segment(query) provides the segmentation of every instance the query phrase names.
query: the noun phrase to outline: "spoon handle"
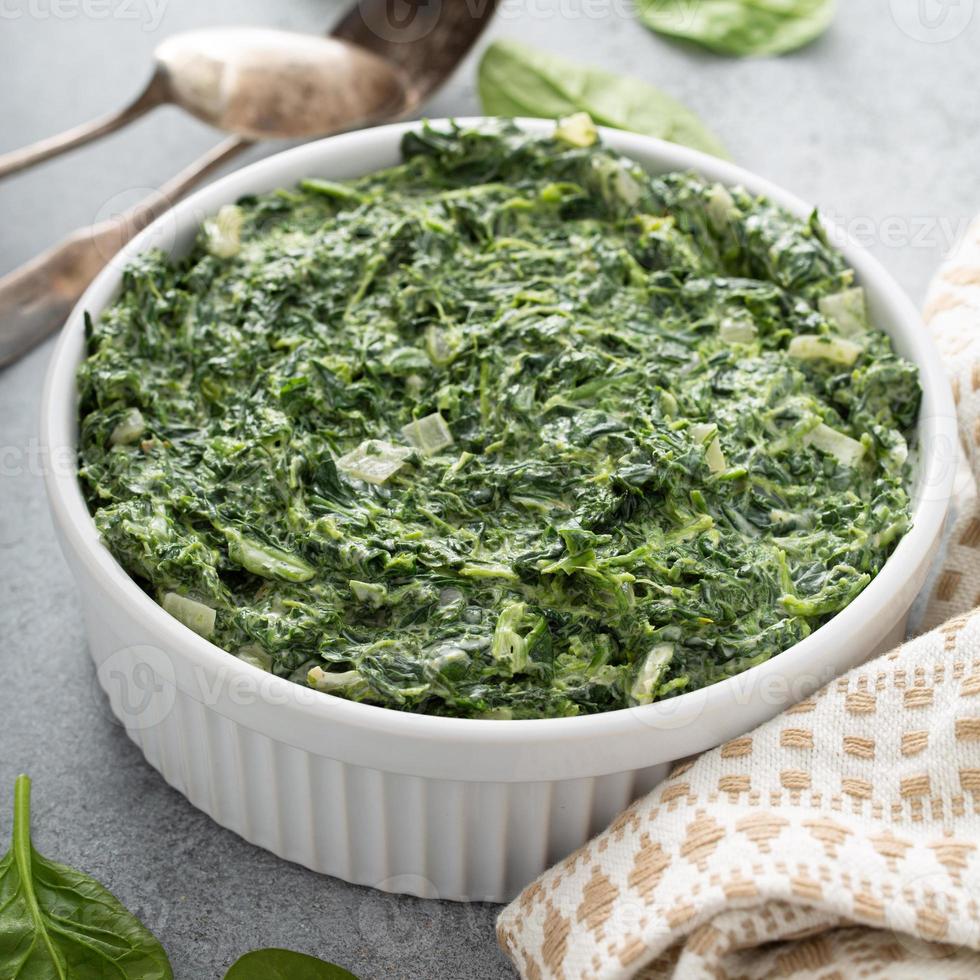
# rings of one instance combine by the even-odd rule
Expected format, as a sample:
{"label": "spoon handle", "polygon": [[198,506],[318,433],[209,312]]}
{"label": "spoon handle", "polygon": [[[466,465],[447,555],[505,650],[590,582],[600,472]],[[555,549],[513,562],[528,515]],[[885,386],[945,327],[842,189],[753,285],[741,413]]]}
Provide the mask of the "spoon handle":
{"label": "spoon handle", "polygon": [[234,137],[225,140],[163,185],[158,192],[124,212],[96,225],[75,231],[61,242],[0,279],[0,368],[9,365],[62,325],[73,307],[97,273],[111,260],[117,251],[199,181],[250,145],[248,141]]}
{"label": "spoon handle", "polygon": [[167,91],[165,79],[160,73],[155,73],[142,93],[132,102],[118,111],[72,128],[60,134],[42,139],[28,146],[0,155],[0,178],[6,177],[92,141],[122,128],[145,113],[167,101]]}

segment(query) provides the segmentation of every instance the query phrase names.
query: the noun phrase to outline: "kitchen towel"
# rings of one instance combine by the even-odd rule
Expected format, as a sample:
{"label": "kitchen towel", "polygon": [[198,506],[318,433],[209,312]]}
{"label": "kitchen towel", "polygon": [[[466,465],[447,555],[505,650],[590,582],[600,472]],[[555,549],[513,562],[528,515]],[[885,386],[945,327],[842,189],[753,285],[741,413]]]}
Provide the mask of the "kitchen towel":
{"label": "kitchen towel", "polygon": [[952,379],[968,476],[958,489],[957,516],[923,616],[923,626],[944,624],[848,674],[754,731],[676,767],[668,780],[621,815],[610,828],[527,888],[498,918],[498,940],[525,980],[762,980],[779,977],[794,980],[968,980],[980,977],[980,609],[980,513],[973,490],[980,467],[980,219],[940,270],[927,299],[926,320],[935,336]]}

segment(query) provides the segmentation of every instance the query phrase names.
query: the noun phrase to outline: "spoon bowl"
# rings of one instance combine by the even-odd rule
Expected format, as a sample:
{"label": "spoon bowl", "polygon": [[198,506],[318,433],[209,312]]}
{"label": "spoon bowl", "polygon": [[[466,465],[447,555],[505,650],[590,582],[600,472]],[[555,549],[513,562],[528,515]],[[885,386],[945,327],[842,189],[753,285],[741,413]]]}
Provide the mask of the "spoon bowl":
{"label": "spoon bowl", "polygon": [[400,71],[382,58],[343,40],[267,29],[238,27],[199,30],[171,36],[155,50],[157,69],[153,84],[162,86],[168,101],[179,106],[204,122],[251,140],[276,138],[293,139],[317,137],[382,117],[397,115],[405,104],[407,87]]}

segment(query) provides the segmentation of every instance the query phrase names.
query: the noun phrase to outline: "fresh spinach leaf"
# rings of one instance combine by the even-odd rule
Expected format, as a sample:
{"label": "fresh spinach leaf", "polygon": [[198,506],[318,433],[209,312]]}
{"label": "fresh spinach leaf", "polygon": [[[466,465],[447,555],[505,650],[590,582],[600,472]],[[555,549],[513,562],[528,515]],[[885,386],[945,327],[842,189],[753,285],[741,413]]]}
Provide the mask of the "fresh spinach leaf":
{"label": "fresh spinach leaf", "polygon": [[11,980],[171,980],[172,973],[166,953],[151,932],[99,883],[87,875],[43,858],[32,846],[30,834],[30,780],[23,774],[16,780],[12,847],[0,862],[0,977]]}
{"label": "fresh spinach leaf", "polygon": [[307,955],[283,949],[270,948],[254,951],[246,954],[236,961],[225,976],[225,980],[358,980],[353,974],[335,965]]}
{"label": "fresh spinach leaf", "polygon": [[525,116],[555,118],[586,111],[598,124],[660,138],[725,158],[727,154],[722,144],[691,111],[669,96],[647,83],[578,64],[561,57],[537,50],[516,41],[496,41],[487,49],[479,66],[478,81],[482,107],[487,114],[511,117]]}
{"label": "fresh spinach leaf", "polygon": [[836,0],[693,0],[640,0],[637,9],[641,21],[653,31],[699,44],[718,53],[740,56],[778,55],[803,47],[824,33],[832,21],[836,7]]}

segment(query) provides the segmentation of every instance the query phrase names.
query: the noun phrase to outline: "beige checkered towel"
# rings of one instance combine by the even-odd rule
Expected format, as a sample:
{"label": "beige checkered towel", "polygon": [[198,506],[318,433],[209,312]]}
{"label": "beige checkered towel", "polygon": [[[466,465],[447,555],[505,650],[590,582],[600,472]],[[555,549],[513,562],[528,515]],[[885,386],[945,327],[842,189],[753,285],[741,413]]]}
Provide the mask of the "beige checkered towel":
{"label": "beige checkered towel", "polygon": [[[534,883],[500,915],[499,941],[526,980],[618,980],[622,978],[707,980],[898,978],[912,980],[967,980],[980,978],[980,612],[965,613],[980,602],[980,517],[973,498],[961,509],[924,620],[943,626],[850,673],[755,731],[677,767],[666,782],[619,817],[606,832]],[[951,370],[966,454],[974,475],[980,470],[980,220],[936,278],[926,316]]]}

